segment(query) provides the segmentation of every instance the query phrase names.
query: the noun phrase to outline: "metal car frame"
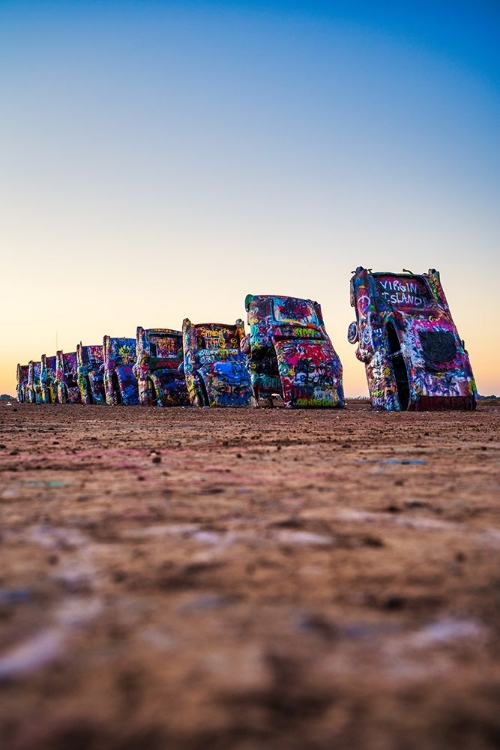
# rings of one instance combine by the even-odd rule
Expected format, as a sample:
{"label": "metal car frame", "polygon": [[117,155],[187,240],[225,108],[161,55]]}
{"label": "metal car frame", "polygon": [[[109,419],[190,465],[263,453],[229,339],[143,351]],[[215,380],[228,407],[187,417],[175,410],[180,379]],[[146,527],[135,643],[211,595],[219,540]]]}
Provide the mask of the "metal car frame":
{"label": "metal car frame", "polygon": [[250,331],[242,347],[249,357],[252,385],[255,399],[263,398],[272,406],[274,396],[281,396],[286,408],[321,407],[345,407],[342,377],[342,365],[326,331],[320,304],[316,301],[280,295],[247,295],[245,303]]}
{"label": "metal car frame", "polygon": [[357,343],[356,356],[365,366],[372,407],[391,411],[451,409],[471,410],[476,408],[477,393],[468,354],[455,326],[441,283],[439,272],[434,269],[422,274],[415,274],[409,271],[398,274],[386,272],[374,272],[359,266],[351,279],[351,304],[356,310],[356,321],[349,326],[348,338],[351,343]]}
{"label": "metal car frame", "polygon": [[104,350],[102,345],[83,345],[81,341],[77,346],[76,352],[77,356],[77,380],[83,405],[102,405],[106,404],[106,397],[104,385]]}
{"label": "metal car frame", "polygon": [[41,360],[41,367],[40,376],[42,400],[43,403],[58,403],[57,380],[57,356],[48,356],[42,353]]}
{"label": "metal car frame", "polygon": [[60,350],[56,354],[56,379],[58,399],[59,403],[81,403],[81,394],[78,386],[77,373],[77,360],[76,351],[67,353]]}
{"label": "metal car frame", "polygon": [[133,370],[138,382],[140,404],[148,406],[155,405],[162,407],[171,406],[184,406],[190,404],[184,372],[182,331],[164,328],[145,329],[138,325],[136,336],[136,360]]}
{"label": "metal car frame", "polygon": [[184,369],[189,397],[192,404],[199,406],[213,406],[220,407],[233,406],[244,407],[253,405],[251,382],[247,367],[247,360],[240,347],[244,336],[244,323],[239,318],[234,325],[213,323],[193,324],[187,317],[183,322]]}
{"label": "metal car frame", "polygon": [[138,382],[133,370],[136,354],[136,340],[132,338],[112,337],[105,335],[103,340],[104,358],[104,385],[106,396],[106,404],[111,405],[139,405]]}

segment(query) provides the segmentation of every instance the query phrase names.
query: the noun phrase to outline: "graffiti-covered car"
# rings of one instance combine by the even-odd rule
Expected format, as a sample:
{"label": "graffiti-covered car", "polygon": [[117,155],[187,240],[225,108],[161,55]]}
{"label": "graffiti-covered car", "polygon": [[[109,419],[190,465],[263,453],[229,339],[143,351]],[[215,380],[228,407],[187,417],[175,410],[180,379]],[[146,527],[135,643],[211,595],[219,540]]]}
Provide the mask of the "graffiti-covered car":
{"label": "graffiti-covered car", "polygon": [[138,382],[139,396],[141,405],[174,406],[181,406],[190,404],[184,374],[182,332],[177,330],[162,328],[148,329],[138,326],[136,340],[136,362],[133,369]]}
{"label": "graffiti-covered car", "polygon": [[98,405],[102,405],[106,403],[104,384],[104,351],[102,345],[84,345],[80,342],[77,346],[77,380],[81,396],[82,403],[88,405],[93,404]]}
{"label": "graffiti-covered car", "polygon": [[24,365],[18,364],[16,372],[16,384],[17,400],[21,403],[28,401],[28,379],[29,365]]}
{"label": "graffiti-covered car", "polygon": [[457,409],[471,410],[476,408],[477,392],[467,352],[455,326],[440,280],[440,274],[433,268],[424,274],[375,272],[358,266],[351,280],[351,304],[356,310],[356,321],[349,326],[348,338],[351,343],[357,343],[356,356],[365,366],[372,407],[393,411],[408,410]]}
{"label": "graffiti-covered car", "polygon": [[77,373],[77,359],[76,352],[66,353],[59,349],[56,354],[56,379],[58,399],[59,403],[81,403],[81,394],[78,386]]}
{"label": "graffiti-covered car", "polygon": [[40,376],[42,400],[43,403],[58,403],[57,382],[57,360],[56,356],[48,356],[44,354],[41,357],[41,369]]}
{"label": "graffiti-covered car", "polygon": [[107,405],[135,405],[139,404],[138,386],[137,379],[133,371],[136,353],[136,340],[132,338],[119,338],[106,335],[103,340],[104,358],[104,385]]}
{"label": "graffiti-covered car", "polygon": [[27,397],[27,401],[31,403],[42,403],[42,392],[40,378],[41,366],[41,362],[31,360],[28,365],[28,378],[26,391]]}
{"label": "graffiti-covered car", "polygon": [[184,368],[188,392],[191,403],[198,406],[251,406],[253,402],[251,383],[247,367],[247,360],[240,347],[244,336],[244,323],[239,318],[234,325],[210,323],[193,325],[187,317],[183,322],[183,330]]}
{"label": "graffiti-covered car", "polygon": [[286,408],[307,407],[345,407],[342,378],[342,366],[339,358],[326,331],[320,304],[312,300],[272,295],[247,295],[245,303],[250,331],[242,346],[249,358],[252,383],[255,399],[263,398],[271,404],[275,395],[281,396]]}

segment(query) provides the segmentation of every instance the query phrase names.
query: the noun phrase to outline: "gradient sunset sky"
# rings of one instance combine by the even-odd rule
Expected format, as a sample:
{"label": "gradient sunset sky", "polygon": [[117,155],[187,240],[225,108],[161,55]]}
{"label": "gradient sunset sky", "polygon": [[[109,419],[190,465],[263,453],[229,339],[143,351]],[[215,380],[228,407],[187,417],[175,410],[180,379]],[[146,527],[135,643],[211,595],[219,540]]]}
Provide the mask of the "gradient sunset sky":
{"label": "gradient sunset sky", "polygon": [[365,371],[345,337],[354,313],[349,304],[349,278],[358,265],[385,271],[438,269],[461,337],[465,339],[480,394],[500,393],[499,305],[500,287],[500,4],[497,0],[292,2],[201,2],[0,0],[0,329],[0,393],[15,393],[15,365],[62,349],[73,352],[77,342],[100,344],[104,334],[134,337],[136,326],[180,328],[185,316],[196,322],[231,322],[244,315],[245,295],[273,293],[311,298],[321,302],[328,332],[343,364],[347,396],[367,394]]}

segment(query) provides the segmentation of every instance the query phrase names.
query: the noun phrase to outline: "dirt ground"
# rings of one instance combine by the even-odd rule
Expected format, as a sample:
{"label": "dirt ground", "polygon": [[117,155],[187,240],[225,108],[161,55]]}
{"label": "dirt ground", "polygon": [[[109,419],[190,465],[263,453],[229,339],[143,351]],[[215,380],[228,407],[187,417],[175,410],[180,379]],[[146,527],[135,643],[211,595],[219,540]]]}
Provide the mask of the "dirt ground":
{"label": "dirt ground", "polygon": [[351,402],[344,411],[224,410],[187,408],[93,407],[16,404],[0,406],[0,748],[7,750],[160,750],[164,748],[260,750],[302,749],[369,750],[483,750],[500,746],[500,401],[482,401],[476,413],[374,413],[367,403]]}

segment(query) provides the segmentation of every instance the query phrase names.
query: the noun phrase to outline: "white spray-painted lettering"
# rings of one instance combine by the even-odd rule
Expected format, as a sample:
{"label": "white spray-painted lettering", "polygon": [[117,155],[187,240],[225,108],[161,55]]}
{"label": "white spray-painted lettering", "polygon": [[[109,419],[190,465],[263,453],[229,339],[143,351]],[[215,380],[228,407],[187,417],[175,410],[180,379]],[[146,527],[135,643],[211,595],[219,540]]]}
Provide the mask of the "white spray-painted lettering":
{"label": "white spray-painted lettering", "polygon": [[394,305],[404,304],[416,307],[424,307],[424,300],[421,295],[421,291],[416,283],[412,282],[403,283],[397,280],[382,280],[379,282],[384,291],[381,293],[382,297]]}

